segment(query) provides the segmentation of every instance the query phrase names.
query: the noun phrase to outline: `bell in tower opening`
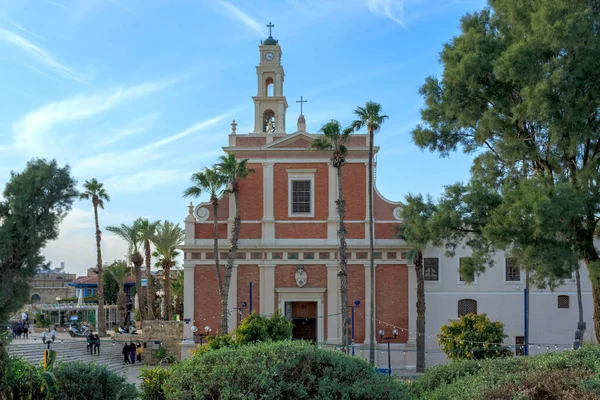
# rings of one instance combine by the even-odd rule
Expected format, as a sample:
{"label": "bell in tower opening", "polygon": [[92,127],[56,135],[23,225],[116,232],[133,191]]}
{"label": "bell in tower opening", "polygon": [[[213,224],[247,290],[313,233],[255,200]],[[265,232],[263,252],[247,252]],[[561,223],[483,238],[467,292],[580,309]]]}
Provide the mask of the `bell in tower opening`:
{"label": "bell in tower opening", "polygon": [[275,123],[275,115],[273,111],[269,109],[264,112],[263,117],[263,132],[266,133],[274,133],[276,124]]}

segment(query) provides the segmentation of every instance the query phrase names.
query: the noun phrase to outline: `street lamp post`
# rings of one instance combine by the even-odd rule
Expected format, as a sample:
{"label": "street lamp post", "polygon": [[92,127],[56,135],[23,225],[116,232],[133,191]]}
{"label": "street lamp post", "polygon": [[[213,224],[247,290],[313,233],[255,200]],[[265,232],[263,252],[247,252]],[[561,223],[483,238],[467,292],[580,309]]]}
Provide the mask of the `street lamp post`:
{"label": "street lamp post", "polygon": [[358,308],[360,305],[360,300],[354,300],[354,305],[350,305],[346,307],[351,308],[351,338],[352,356],[356,355],[355,354],[355,346],[354,348],[355,340],[355,322],[354,324],[355,318],[355,308]]}
{"label": "street lamp post", "polygon": [[193,333],[194,337],[194,343],[196,343],[196,341],[195,337],[198,336],[200,337],[200,344],[203,345],[203,339],[204,337],[209,335],[211,331],[211,327],[209,326],[205,326],[204,331],[205,329],[205,333],[197,333],[198,329],[196,326],[193,326],[190,328]]}
{"label": "street lamp post", "polygon": [[395,328],[392,332],[393,336],[384,336],[384,332],[383,330],[379,330],[379,335],[382,340],[386,340],[387,341],[388,349],[388,375],[390,375],[391,377],[392,372],[391,365],[391,361],[390,344],[391,340],[396,338],[398,334],[398,330],[396,329]]}
{"label": "street lamp post", "polygon": [[244,301],[240,303],[240,307],[236,308],[233,309],[236,310],[237,310],[239,314],[239,321],[241,322],[243,319],[243,312],[247,307],[247,302]]}

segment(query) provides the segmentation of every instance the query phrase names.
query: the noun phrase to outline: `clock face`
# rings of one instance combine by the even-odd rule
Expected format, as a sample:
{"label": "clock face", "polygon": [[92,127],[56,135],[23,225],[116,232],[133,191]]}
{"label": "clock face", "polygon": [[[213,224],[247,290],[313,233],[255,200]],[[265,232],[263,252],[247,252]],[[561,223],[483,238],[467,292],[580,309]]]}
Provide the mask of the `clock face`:
{"label": "clock face", "polygon": [[270,61],[274,59],[274,56],[272,52],[267,52],[265,55],[265,59],[268,61]]}

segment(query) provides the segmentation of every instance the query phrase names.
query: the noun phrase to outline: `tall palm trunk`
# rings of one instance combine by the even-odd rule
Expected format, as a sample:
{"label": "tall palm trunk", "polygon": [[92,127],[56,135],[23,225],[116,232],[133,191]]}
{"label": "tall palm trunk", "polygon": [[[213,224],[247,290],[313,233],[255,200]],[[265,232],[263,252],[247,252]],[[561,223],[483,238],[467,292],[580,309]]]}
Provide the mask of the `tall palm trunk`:
{"label": "tall palm trunk", "polygon": [[97,261],[98,277],[98,285],[97,290],[98,304],[97,329],[102,336],[106,336],[106,322],[104,306],[103,276],[104,272],[103,270],[101,250],[101,232],[99,228],[98,209],[99,201],[98,197],[94,195],[93,200],[96,234]]}
{"label": "tall palm trunk", "polygon": [[127,319],[127,301],[125,293],[123,289],[124,288],[119,287],[119,290],[117,296],[117,302],[120,314],[120,325],[124,327],[130,326],[129,325]]}
{"label": "tall palm trunk", "polygon": [[239,215],[239,199],[237,187],[237,183],[234,182],[232,186],[235,205],[235,216],[233,226],[232,226],[230,247],[228,255],[228,261],[223,291],[221,305],[222,303],[221,326],[221,334],[227,334],[228,330],[228,296],[230,288],[230,283],[234,265],[235,257],[238,247],[238,241],[241,222]]}
{"label": "tall palm trunk", "polygon": [[218,208],[218,200],[213,198],[211,201],[213,205],[213,220],[214,228],[213,232],[214,246],[214,257],[216,270],[217,280],[219,291],[221,303],[221,332],[223,332],[223,329],[227,330],[227,297],[224,293],[223,283],[221,278],[219,261],[218,226],[218,220],[217,216]]}
{"label": "tall palm trunk", "polygon": [[372,128],[368,128],[369,134],[369,148],[368,175],[369,223],[369,248],[370,270],[370,342],[370,364],[375,365],[375,336],[376,332],[375,325],[375,280],[374,257],[374,243],[373,198],[373,149],[374,133]]}
{"label": "tall palm trunk", "polygon": [[425,372],[425,315],[426,309],[424,287],[423,255],[420,249],[417,253],[414,261],[417,285],[417,299],[416,308],[417,312],[416,321],[417,339],[416,337],[417,355],[417,363],[416,368],[417,372]]}
{"label": "tall palm trunk", "polygon": [[145,252],[145,258],[147,277],[147,303],[146,314],[147,320],[155,320],[154,310],[155,294],[155,290],[151,274],[151,249],[149,240],[145,240],[144,244]]}
{"label": "tall palm trunk", "polygon": [[341,309],[342,323],[342,336],[343,346],[347,354],[349,352],[348,341],[348,283],[347,260],[346,230],[344,221],[345,217],[345,201],[343,198],[342,171],[342,165],[337,165],[338,191],[338,200],[336,201],[339,224],[338,230],[339,244],[340,270],[338,274],[340,281]]}
{"label": "tall palm trunk", "polygon": [[[143,258],[140,253],[137,251],[132,254],[131,259],[135,269],[136,293],[138,296],[140,310],[145,310],[145,300],[142,294],[142,288],[141,283],[142,279],[141,266],[143,262]],[[144,313],[140,313],[140,314],[144,320]]]}
{"label": "tall palm trunk", "polygon": [[170,272],[173,261],[169,259],[163,261],[162,268],[163,266],[164,280],[164,292],[165,310],[166,320],[169,321],[173,320],[173,300],[171,297],[171,291]]}

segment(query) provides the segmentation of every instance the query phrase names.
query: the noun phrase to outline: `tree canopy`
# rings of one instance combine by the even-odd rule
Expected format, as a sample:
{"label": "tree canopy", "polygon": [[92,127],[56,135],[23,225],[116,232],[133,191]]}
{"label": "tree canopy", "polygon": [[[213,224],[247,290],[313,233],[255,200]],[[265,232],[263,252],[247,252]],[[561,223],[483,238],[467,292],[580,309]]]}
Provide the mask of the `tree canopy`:
{"label": "tree canopy", "polygon": [[474,254],[471,264],[464,267],[478,273],[491,263],[490,255],[497,249],[507,250],[520,266],[534,272],[532,278],[540,285],[553,284],[570,275],[581,259],[586,263],[592,279],[595,309],[596,335],[600,335],[600,262],[593,242],[600,209],[600,186],[598,180],[600,161],[600,67],[600,2],[589,0],[572,1],[552,0],[489,0],[486,9],[464,16],[461,21],[460,33],[445,45],[441,54],[442,78],[428,77],[420,91],[425,100],[421,124],[412,133],[416,145],[445,156],[459,150],[475,155],[470,182],[448,186],[438,205],[438,212],[432,219],[432,227],[445,241],[451,253],[461,240],[473,248]]}
{"label": "tree canopy", "polygon": [[59,167],[55,159],[49,162],[43,159],[36,159],[27,163],[26,169],[22,173],[11,172],[11,180],[6,184],[3,194],[4,199],[0,200],[0,277],[0,324],[7,320],[10,314],[17,311],[29,298],[29,279],[41,268],[48,266],[40,252],[49,241],[56,239],[59,233],[59,225],[70,209],[74,199],[77,195],[76,182],[71,176],[69,166]]}

